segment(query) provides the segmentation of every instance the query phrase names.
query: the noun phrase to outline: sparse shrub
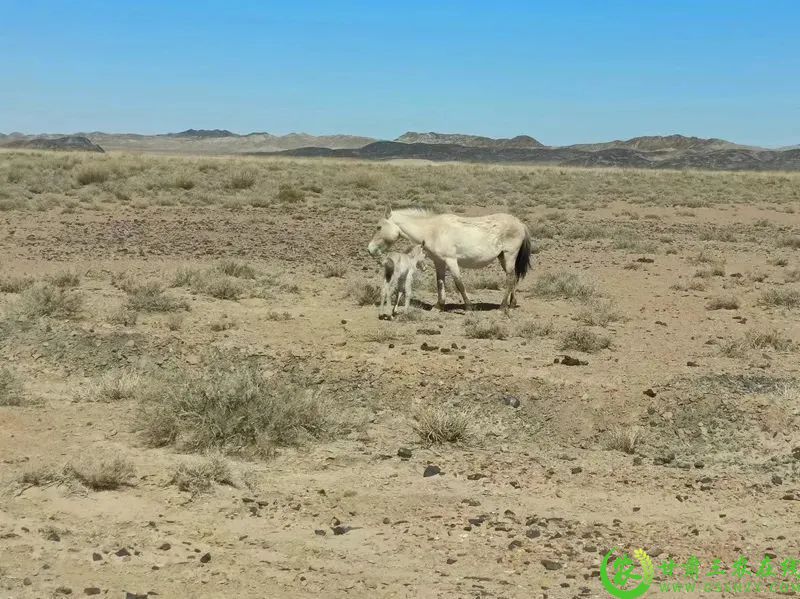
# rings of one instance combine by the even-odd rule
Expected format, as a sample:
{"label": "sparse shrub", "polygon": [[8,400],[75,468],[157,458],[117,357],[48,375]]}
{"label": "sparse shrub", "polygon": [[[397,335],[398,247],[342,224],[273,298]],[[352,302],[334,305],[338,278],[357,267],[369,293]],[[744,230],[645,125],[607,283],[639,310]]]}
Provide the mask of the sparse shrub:
{"label": "sparse shrub", "polygon": [[0,406],[20,406],[23,402],[23,386],[17,374],[8,367],[0,367]]}
{"label": "sparse shrub", "polygon": [[364,306],[377,305],[380,299],[381,294],[380,287],[371,283],[359,282],[353,284],[349,290],[348,295],[355,299],[355,300],[359,306]]}
{"label": "sparse shrub", "polygon": [[609,431],[606,443],[607,449],[621,451],[628,454],[634,454],[638,443],[641,437],[641,432],[639,428],[634,426],[615,426]]}
{"label": "sparse shrub", "polygon": [[789,265],[789,261],[786,257],[780,256],[768,259],[768,264],[775,266],[782,267]]}
{"label": "sparse shrub", "polygon": [[611,343],[609,338],[595,333],[589,329],[581,327],[576,327],[564,333],[561,339],[560,345],[560,349],[566,351],[580,351],[586,353],[594,353],[602,349],[609,348]]}
{"label": "sparse shrub", "polygon": [[176,331],[181,329],[183,323],[184,317],[182,314],[176,313],[172,313],[167,316],[164,322],[168,330],[172,331]]}
{"label": "sparse shrub", "polygon": [[471,431],[470,422],[474,419],[472,415],[464,410],[449,406],[425,406],[416,413],[413,428],[423,442],[429,445],[438,444],[464,442],[469,436]]}
{"label": "sparse shrub", "polygon": [[800,307],[800,290],[796,289],[786,289],[774,288],[763,291],[760,298],[760,303],[766,306],[775,307],[782,307],[791,309]]}
{"label": "sparse shrub", "polygon": [[128,310],[140,312],[173,312],[182,309],[188,309],[188,305],[185,302],[179,301],[165,294],[163,289],[159,283],[155,282],[150,282],[135,287],[130,291],[126,306]]}
{"label": "sparse shrub", "polygon": [[553,273],[545,273],[537,278],[534,283],[532,290],[534,294],[540,297],[550,298],[577,299],[585,301],[596,295],[597,292],[594,286],[583,281],[577,274],[561,271]]}
{"label": "sparse shrub", "polygon": [[233,328],[237,325],[233,321],[223,318],[215,322],[211,323],[210,327],[212,331],[216,332],[220,332],[228,330]]}
{"label": "sparse shrub", "polygon": [[142,384],[141,376],[134,372],[126,370],[106,372],[86,387],[81,389],[79,395],[81,399],[90,401],[113,402],[134,399]]}
{"label": "sparse shrub", "polygon": [[778,239],[777,244],[779,247],[783,247],[795,249],[800,249],[800,235],[785,235]]}
{"label": "sparse shrub", "polygon": [[727,310],[735,310],[739,308],[740,304],[738,298],[728,295],[724,296],[718,296],[711,299],[705,307],[709,310],[718,310],[722,309]]}
{"label": "sparse shrub", "polygon": [[784,336],[780,331],[775,329],[766,331],[751,330],[747,331],[743,337],[735,340],[730,340],[723,342],[720,346],[720,352],[727,357],[738,358],[746,356],[749,350],[760,349],[773,349],[781,352],[792,351],[795,346],[794,342],[790,339]]}
{"label": "sparse shrub", "polygon": [[17,305],[18,312],[27,318],[35,318],[45,316],[67,319],[76,317],[80,312],[83,302],[83,297],[75,292],[61,289],[49,282],[38,282],[27,288],[21,295]]}
{"label": "sparse shrub", "polygon": [[28,277],[14,277],[10,278],[0,278],[0,292],[5,293],[13,293],[17,294],[22,292],[35,283],[35,279]]}
{"label": "sparse shrub", "polygon": [[293,383],[265,379],[261,372],[249,365],[230,370],[220,365],[210,369],[202,376],[176,378],[154,386],[141,396],[140,422],[146,439],[151,445],[160,446],[174,444],[181,448],[196,451],[217,449],[229,452],[252,451],[266,456],[277,446],[297,444],[307,439],[328,437],[346,429],[343,423],[320,393]]}
{"label": "sparse shrub", "polygon": [[209,274],[198,279],[192,287],[197,291],[218,299],[235,300],[239,298],[244,292],[244,287],[239,279],[225,275],[215,275]]}
{"label": "sparse shrub", "polygon": [[181,267],[177,270],[174,276],[172,283],[172,287],[184,287],[193,285],[201,275],[200,270]]}
{"label": "sparse shrub", "polygon": [[621,316],[614,307],[613,303],[609,301],[596,300],[592,302],[578,313],[578,319],[585,324],[591,326],[605,326],[613,322],[621,320]]}
{"label": "sparse shrub", "polygon": [[502,340],[508,338],[508,331],[506,326],[498,321],[470,316],[464,322],[465,335],[469,338],[480,339],[493,339]]}
{"label": "sparse shrub", "polygon": [[76,464],[68,465],[64,472],[88,488],[96,491],[117,489],[122,486],[129,485],[131,480],[135,475],[135,470],[131,462],[121,457],[110,459],[89,460]]}
{"label": "sparse shrub", "polygon": [[328,264],[324,269],[323,274],[326,278],[344,278],[347,272],[346,266],[340,263],[334,263],[336,262]]}
{"label": "sparse shrub", "polygon": [[268,311],[264,316],[265,319],[271,321],[282,321],[291,320],[292,316],[287,312]]}
{"label": "sparse shrub", "polygon": [[133,326],[137,323],[138,317],[138,312],[124,307],[122,307],[115,311],[108,317],[108,321],[112,324],[123,326]]}
{"label": "sparse shrub", "polygon": [[520,323],[516,328],[516,335],[528,339],[536,337],[547,337],[552,336],[555,332],[555,327],[551,320],[543,323],[536,321],[526,321]]}
{"label": "sparse shrub", "polygon": [[19,482],[24,485],[40,487],[50,485],[60,481],[64,478],[61,474],[51,467],[39,465],[25,470],[20,477]]}
{"label": "sparse shrub", "polygon": [[223,456],[214,454],[201,462],[192,464],[186,463],[181,463],[176,470],[171,481],[179,490],[189,492],[194,495],[210,491],[214,484],[235,486],[232,473],[230,467]]}
{"label": "sparse shrub", "polygon": [[76,172],[76,181],[81,185],[85,185],[97,183],[102,183],[106,181],[110,178],[110,170],[104,166],[96,164],[85,164]]}
{"label": "sparse shrub", "polygon": [[305,199],[305,195],[303,191],[287,184],[280,184],[277,196],[277,200],[284,203],[295,203],[303,201]]}
{"label": "sparse shrub", "polygon": [[790,270],[785,273],[785,278],[786,282],[800,282],[800,268],[796,268],[791,270]]}
{"label": "sparse shrub", "polygon": [[255,269],[246,262],[232,259],[226,259],[217,264],[216,269],[220,272],[226,275],[238,278],[255,279],[256,275]]}
{"label": "sparse shrub", "polygon": [[47,280],[51,282],[58,287],[64,289],[77,287],[80,283],[80,276],[76,273],[67,271],[48,276]]}
{"label": "sparse shrub", "polygon": [[179,173],[171,179],[166,182],[166,186],[169,187],[178,189],[189,190],[195,187],[195,182],[191,176],[187,173]]}
{"label": "sparse shrub", "polygon": [[257,176],[256,172],[250,169],[242,169],[233,173],[229,181],[229,186],[231,189],[238,190],[250,189],[254,186],[257,180]]}

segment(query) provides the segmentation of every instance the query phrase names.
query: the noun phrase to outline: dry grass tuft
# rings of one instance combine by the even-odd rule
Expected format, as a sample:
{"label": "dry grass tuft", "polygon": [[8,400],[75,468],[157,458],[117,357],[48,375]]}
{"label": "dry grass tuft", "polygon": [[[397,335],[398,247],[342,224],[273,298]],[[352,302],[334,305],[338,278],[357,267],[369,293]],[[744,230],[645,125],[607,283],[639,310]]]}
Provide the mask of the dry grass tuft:
{"label": "dry grass tuft", "polygon": [[164,290],[160,284],[156,282],[151,282],[132,287],[125,307],[130,311],[139,312],[172,312],[183,309],[188,311],[188,306],[185,302],[177,300],[165,294]]}
{"label": "dry grass tuft", "polygon": [[5,293],[11,293],[18,294],[24,291],[35,283],[35,279],[28,277],[13,277],[5,278],[0,278],[0,292]]}
{"label": "dry grass tuft", "polygon": [[230,370],[217,365],[204,373],[201,378],[196,375],[154,384],[140,396],[140,421],[145,437],[150,444],[156,446],[174,444],[181,448],[193,451],[221,450],[228,452],[252,451],[262,455],[269,455],[274,447],[298,444],[306,440],[331,437],[347,428],[330,403],[316,391],[296,384],[267,380],[255,367],[245,366]]}
{"label": "dry grass tuft", "polygon": [[224,260],[217,264],[216,269],[223,274],[231,277],[247,279],[255,279],[257,274],[255,269],[246,262],[232,259]]}
{"label": "dry grass tuft", "polygon": [[348,291],[349,297],[354,298],[356,302],[359,306],[372,306],[377,305],[380,300],[381,294],[380,288],[376,284],[361,282],[353,283]]}
{"label": "dry grass tuft", "polygon": [[89,489],[96,491],[117,489],[131,484],[131,480],[135,475],[135,470],[131,462],[126,459],[118,457],[111,459],[87,460],[81,463],[68,465],[65,469],[65,474],[76,480]]}
{"label": "dry grass tuft", "polygon": [[17,374],[8,367],[0,367],[0,406],[20,406],[23,402],[23,385]]}
{"label": "dry grass tuft", "polygon": [[760,299],[760,304],[771,307],[780,307],[793,309],[800,307],[800,290],[796,289],[786,289],[772,288],[762,292]]}
{"label": "dry grass tuft", "polygon": [[800,249],[800,235],[785,235],[778,239],[777,242],[778,247],[783,247],[795,249]]}
{"label": "dry grass tuft", "polygon": [[759,350],[772,349],[781,352],[793,351],[796,347],[794,342],[789,338],[785,337],[781,332],[776,329],[760,331],[753,329],[746,332],[742,338],[726,341],[720,345],[720,350],[721,354],[727,357],[736,358],[746,357],[751,350]]}
{"label": "dry grass tuft", "polygon": [[128,370],[120,370],[105,373],[79,392],[79,397],[84,400],[106,402],[112,402],[135,399],[143,383],[142,378],[139,374]]}
{"label": "dry grass tuft", "polygon": [[722,309],[727,310],[735,310],[739,309],[740,305],[739,299],[731,295],[727,295],[723,296],[718,296],[713,298],[707,303],[706,308],[709,310],[718,310]]}
{"label": "dry grass tuft", "polygon": [[611,323],[622,320],[622,316],[615,308],[613,302],[609,301],[595,300],[578,313],[578,319],[585,324],[591,326],[600,326],[604,327]]}
{"label": "dry grass tuft", "polygon": [[606,444],[606,449],[621,451],[627,454],[634,454],[637,446],[641,438],[641,430],[635,426],[614,426],[608,433]]}
{"label": "dry grass tuft", "polygon": [[423,442],[429,445],[449,443],[464,443],[471,435],[471,428],[470,423],[474,419],[472,414],[463,410],[450,406],[426,406],[416,412],[413,428]]}
{"label": "dry grass tuft", "polygon": [[481,318],[474,316],[469,316],[464,322],[465,335],[469,338],[478,339],[494,339],[501,340],[505,339],[510,335],[507,326],[499,321],[486,318]]}
{"label": "dry grass tuft", "polygon": [[532,290],[536,296],[553,299],[557,298],[570,299],[575,299],[586,301],[598,294],[594,286],[583,281],[577,274],[561,271],[553,273],[546,273],[537,278],[534,283]]}
{"label": "dry grass tuft", "polygon": [[46,316],[65,319],[76,318],[79,314],[83,304],[83,297],[75,292],[62,289],[49,282],[37,282],[23,291],[16,305],[16,309],[19,314],[28,318],[36,318]]}
{"label": "dry grass tuft", "polygon": [[576,327],[563,334],[560,344],[560,349],[566,351],[578,351],[586,353],[594,353],[603,349],[610,347],[611,343],[610,338],[595,333],[589,329],[582,327]]}
{"label": "dry grass tuft", "polygon": [[170,482],[175,485],[182,491],[187,491],[194,495],[210,491],[214,484],[236,486],[230,466],[223,456],[218,454],[212,454],[202,462],[193,464],[181,463],[176,470]]}

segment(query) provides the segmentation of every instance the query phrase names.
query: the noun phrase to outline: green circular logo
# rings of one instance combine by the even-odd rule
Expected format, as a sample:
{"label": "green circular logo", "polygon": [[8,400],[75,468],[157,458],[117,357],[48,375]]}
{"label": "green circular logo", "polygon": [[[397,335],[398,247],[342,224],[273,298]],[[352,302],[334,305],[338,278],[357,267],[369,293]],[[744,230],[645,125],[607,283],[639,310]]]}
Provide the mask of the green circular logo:
{"label": "green circular logo", "polygon": [[621,599],[635,599],[642,596],[649,588],[653,579],[654,567],[651,559],[643,549],[636,549],[633,553],[633,558],[624,553],[609,563],[612,556],[619,551],[613,547],[604,557],[600,569],[600,578],[605,589],[614,597]]}

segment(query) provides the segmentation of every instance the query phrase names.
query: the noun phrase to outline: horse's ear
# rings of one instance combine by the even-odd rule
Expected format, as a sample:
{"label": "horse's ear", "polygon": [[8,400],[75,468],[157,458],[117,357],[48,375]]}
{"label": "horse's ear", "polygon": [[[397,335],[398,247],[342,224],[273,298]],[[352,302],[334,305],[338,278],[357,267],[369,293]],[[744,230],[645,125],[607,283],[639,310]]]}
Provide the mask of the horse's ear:
{"label": "horse's ear", "polygon": [[425,242],[426,241],[422,240],[420,245],[424,250],[425,246]]}
{"label": "horse's ear", "polygon": [[392,211],[392,209],[390,205],[387,205],[385,209],[384,217],[388,219],[391,215]]}

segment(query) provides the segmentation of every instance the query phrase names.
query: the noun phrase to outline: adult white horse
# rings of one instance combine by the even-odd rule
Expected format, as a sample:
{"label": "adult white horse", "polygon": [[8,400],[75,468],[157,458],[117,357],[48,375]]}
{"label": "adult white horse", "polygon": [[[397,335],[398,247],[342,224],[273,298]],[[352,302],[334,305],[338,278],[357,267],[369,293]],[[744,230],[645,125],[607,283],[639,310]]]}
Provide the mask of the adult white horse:
{"label": "adult white horse", "polygon": [[530,234],[524,223],[514,216],[502,213],[476,217],[464,217],[453,214],[436,214],[422,209],[409,209],[395,210],[387,209],[384,219],[378,225],[377,230],[368,247],[369,253],[374,256],[390,247],[400,236],[416,244],[424,244],[425,253],[434,261],[437,282],[438,306],[444,309],[445,299],[445,286],[444,281],[446,270],[451,272],[454,282],[463,299],[466,311],[472,308],[461,278],[460,268],[480,268],[497,259],[506,274],[506,290],[501,306],[507,314],[509,306],[516,306],[515,292],[517,283],[526,275],[530,265],[531,247]]}

